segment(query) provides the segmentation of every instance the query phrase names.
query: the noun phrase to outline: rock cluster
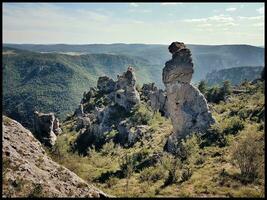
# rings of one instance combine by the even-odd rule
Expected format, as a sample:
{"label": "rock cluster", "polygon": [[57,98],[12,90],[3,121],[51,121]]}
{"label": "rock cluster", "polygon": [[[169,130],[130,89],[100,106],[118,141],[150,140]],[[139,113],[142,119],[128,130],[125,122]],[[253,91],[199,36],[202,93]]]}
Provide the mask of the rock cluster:
{"label": "rock cluster", "polygon": [[[120,122],[124,120],[127,114],[129,114],[134,106],[140,104],[140,96],[136,88],[136,79],[134,71],[132,67],[128,67],[127,71],[122,74],[117,76],[117,81],[115,81],[110,78],[106,76],[100,77],[97,82],[97,88],[90,88],[90,91],[88,93],[84,93],[81,103],[75,112],[76,120],[76,130],[80,130],[80,134],[77,138],[77,147],[85,146],[81,143],[93,144],[97,146],[97,144],[101,145],[101,140],[103,144],[106,137],[106,133],[118,128]],[[131,140],[130,131],[125,131],[126,130],[119,132],[120,136],[117,137],[122,137],[121,134],[127,135],[123,138],[128,138]]]}
{"label": "rock cluster", "polygon": [[161,89],[158,89],[155,85],[154,83],[147,83],[149,84],[144,84],[142,88],[142,100],[146,101],[151,107],[153,111],[158,111],[163,115],[161,116],[169,117],[169,113],[167,107],[167,99],[166,92]]}
{"label": "rock cluster", "polygon": [[169,47],[169,51],[172,55],[172,59],[166,62],[163,71],[162,77],[166,88],[167,98],[167,105],[173,125],[175,137],[174,136],[170,137],[169,142],[168,141],[170,147],[174,137],[176,139],[182,138],[194,132],[201,133],[206,131],[215,121],[212,116],[208,108],[207,102],[204,96],[200,92],[197,88],[190,84],[194,70],[193,69],[193,64],[190,50],[186,47],[184,43],[177,42],[173,42]]}
{"label": "rock cluster", "polygon": [[37,111],[35,111],[34,114],[34,133],[37,139],[38,139],[45,145],[50,147],[54,145],[57,138],[57,135],[61,133],[62,131],[60,127],[59,121],[58,118],[56,118],[54,113],[40,113]]}
{"label": "rock cluster", "polygon": [[3,158],[3,180],[2,197],[22,197],[26,198],[31,196],[52,198],[57,197],[109,197],[105,193],[90,185],[68,169],[54,162],[45,152],[41,144],[33,135],[30,131],[26,129],[19,123],[7,117],[3,116],[2,154]]}

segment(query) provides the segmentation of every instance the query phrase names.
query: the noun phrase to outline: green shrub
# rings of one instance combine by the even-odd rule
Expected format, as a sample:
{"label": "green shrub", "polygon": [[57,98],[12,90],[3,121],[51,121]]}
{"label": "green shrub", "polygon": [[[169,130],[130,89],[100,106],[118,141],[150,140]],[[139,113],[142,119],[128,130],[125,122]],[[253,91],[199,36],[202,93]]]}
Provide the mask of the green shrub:
{"label": "green shrub", "polygon": [[200,92],[204,95],[206,94],[207,90],[207,85],[206,81],[203,80],[199,82],[198,88]]}
{"label": "green shrub", "polygon": [[236,142],[233,146],[232,153],[232,158],[234,163],[237,164],[241,171],[241,175],[248,180],[254,180],[259,177],[263,177],[264,175],[264,138],[262,133],[258,132],[252,129],[241,133],[243,134],[240,140]]}
{"label": "green shrub", "polygon": [[148,106],[142,103],[138,105],[133,108],[132,112],[131,121],[134,123],[132,124],[139,125],[147,125],[153,116],[153,112],[150,110],[149,110]]}
{"label": "green shrub", "polygon": [[244,129],[244,122],[238,117],[233,117],[226,120],[226,127],[224,129],[223,133],[227,134],[231,134],[234,135],[238,133],[240,131]]}
{"label": "green shrub", "polygon": [[188,180],[189,180],[193,173],[191,168],[188,166],[186,166],[182,169],[181,174],[181,180],[179,181],[184,182]]}
{"label": "green shrub", "polygon": [[169,154],[164,154],[161,159],[161,162],[164,168],[168,173],[168,175],[164,182],[165,187],[166,186],[177,182],[180,177],[180,172],[181,164],[182,164],[180,159],[176,158],[173,156]]}
{"label": "green shrub", "polygon": [[158,166],[154,167],[149,167],[144,169],[140,174],[140,181],[144,182],[145,181],[151,182],[155,182],[159,180],[164,179],[165,175],[164,170],[161,166]]}

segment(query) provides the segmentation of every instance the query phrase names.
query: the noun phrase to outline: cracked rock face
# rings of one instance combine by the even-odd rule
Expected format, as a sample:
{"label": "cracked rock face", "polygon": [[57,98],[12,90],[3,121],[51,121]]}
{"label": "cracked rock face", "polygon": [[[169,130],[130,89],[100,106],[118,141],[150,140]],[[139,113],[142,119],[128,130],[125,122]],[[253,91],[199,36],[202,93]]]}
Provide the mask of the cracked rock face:
{"label": "cracked rock face", "polygon": [[37,139],[41,141],[40,142],[49,147],[53,146],[55,144],[57,137],[57,135],[61,133],[62,131],[59,126],[59,120],[55,117],[54,113],[40,113],[36,111],[35,110],[34,117],[34,133]]}
{"label": "cracked rock face", "polygon": [[[174,42],[169,46],[169,50],[172,55],[172,59],[166,62],[165,66],[163,70],[163,81],[165,85],[166,89],[167,97],[167,105],[173,125],[175,137],[171,137],[176,139],[183,138],[188,135],[195,132],[200,133],[205,132],[215,121],[212,116],[208,108],[207,102],[204,96],[200,92],[197,88],[190,84],[194,70],[193,69],[193,64],[190,50],[186,47],[184,43]],[[172,139],[167,141],[171,143]]]}

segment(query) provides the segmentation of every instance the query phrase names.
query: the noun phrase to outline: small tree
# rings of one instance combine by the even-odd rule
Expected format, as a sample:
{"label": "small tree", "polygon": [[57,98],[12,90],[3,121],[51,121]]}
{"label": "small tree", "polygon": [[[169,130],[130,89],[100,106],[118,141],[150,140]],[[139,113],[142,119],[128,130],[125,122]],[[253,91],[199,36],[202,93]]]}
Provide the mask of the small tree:
{"label": "small tree", "polygon": [[223,82],[223,85],[220,89],[220,95],[222,100],[225,99],[226,96],[231,94],[231,84],[229,80],[227,80]]}
{"label": "small tree", "polygon": [[239,140],[241,141],[236,142],[234,148],[233,146],[232,156],[233,162],[237,164],[241,171],[241,173],[242,177],[249,181],[253,181],[253,180],[261,175],[264,169],[264,139],[262,134],[258,132],[254,131],[256,132],[243,132],[243,137]]}
{"label": "small tree", "polygon": [[120,167],[123,172],[125,177],[126,177],[125,193],[127,196],[129,189],[129,181],[134,171],[135,161],[135,160],[134,156],[129,156],[127,153],[122,159],[120,165]]}
{"label": "small tree", "polygon": [[198,88],[200,92],[204,95],[206,94],[207,90],[207,83],[203,80],[199,82]]}

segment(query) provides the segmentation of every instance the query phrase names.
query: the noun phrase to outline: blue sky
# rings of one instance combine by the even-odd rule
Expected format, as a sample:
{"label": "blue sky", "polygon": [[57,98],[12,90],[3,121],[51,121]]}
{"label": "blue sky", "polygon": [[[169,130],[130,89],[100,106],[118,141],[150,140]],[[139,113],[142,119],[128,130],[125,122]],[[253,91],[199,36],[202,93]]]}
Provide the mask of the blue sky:
{"label": "blue sky", "polygon": [[47,44],[58,43],[77,44],[100,43],[136,43],[159,44],[168,44],[173,41],[180,41],[190,44],[249,44],[259,46],[264,46],[264,3],[3,3],[3,39],[4,43],[28,43]]}

